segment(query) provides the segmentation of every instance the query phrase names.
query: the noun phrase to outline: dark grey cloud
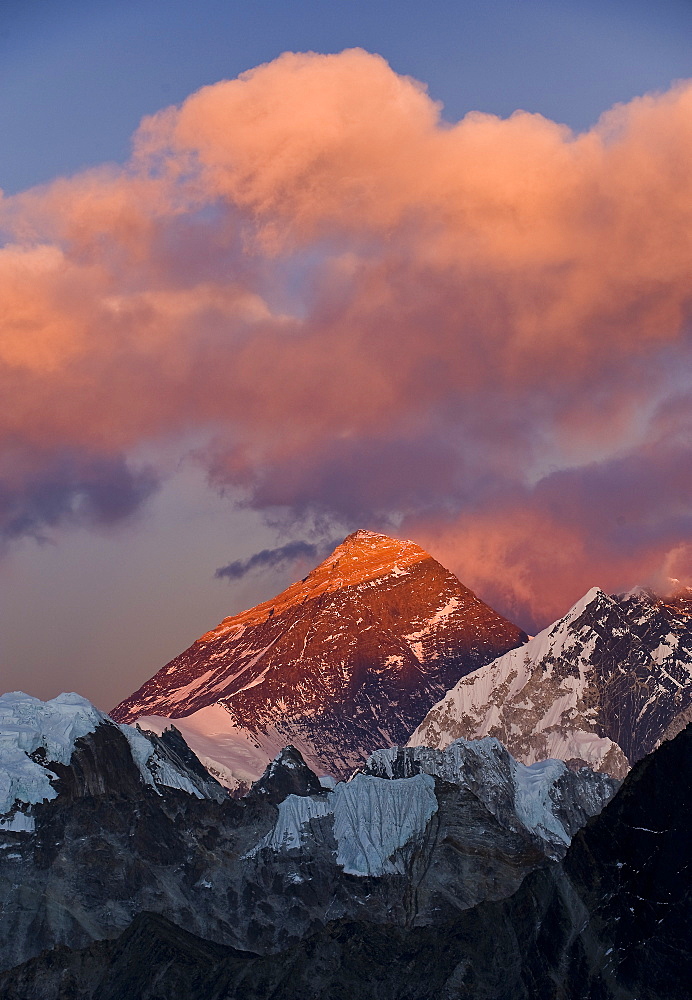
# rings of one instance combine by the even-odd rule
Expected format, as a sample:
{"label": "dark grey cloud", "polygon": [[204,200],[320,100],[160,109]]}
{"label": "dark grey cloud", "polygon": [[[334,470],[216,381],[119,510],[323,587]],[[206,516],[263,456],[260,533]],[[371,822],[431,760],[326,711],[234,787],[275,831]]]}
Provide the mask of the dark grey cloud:
{"label": "dark grey cloud", "polygon": [[240,579],[253,570],[278,567],[284,564],[301,558],[315,560],[319,558],[321,547],[299,539],[277,548],[261,550],[245,560],[236,560],[216,570],[215,577],[233,580]]}
{"label": "dark grey cloud", "polygon": [[44,537],[47,529],[69,525],[109,525],[133,515],[158,487],[160,481],[149,467],[133,469],[122,456],[87,456],[74,452],[64,452],[54,456],[37,455],[27,468],[25,455],[23,469],[10,471],[11,462],[3,461],[0,473],[0,538],[9,540],[24,536]]}

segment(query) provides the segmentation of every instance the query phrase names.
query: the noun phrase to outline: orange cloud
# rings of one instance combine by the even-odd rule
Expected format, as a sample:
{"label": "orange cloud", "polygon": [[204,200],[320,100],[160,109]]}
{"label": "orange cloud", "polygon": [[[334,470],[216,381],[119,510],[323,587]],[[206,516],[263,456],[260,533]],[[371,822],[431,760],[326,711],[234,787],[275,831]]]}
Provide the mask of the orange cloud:
{"label": "orange cloud", "polygon": [[457,557],[470,583],[503,571],[514,600],[541,616],[558,590],[538,582],[558,550],[568,577],[588,584],[649,574],[689,543],[690,520],[646,489],[647,507],[633,518],[647,544],[636,545],[614,526],[599,533],[600,556],[590,546],[589,488],[621,504],[634,479],[658,476],[663,493],[671,483],[688,503],[687,484],[676,481],[673,459],[659,463],[656,452],[675,439],[677,462],[690,459],[685,407],[670,410],[689,370],[692,237],[692,83],[615,107],[584,135],[520,110],[506,120],[476,112],[451,125],[420,83],[394,73],[382,58],[354,49],[338,55],[291,54],[195,93],[183,104],[143,120],[128,164],[89,171],[0,201],[0,222],[9,240],[0,253],[0,385],[5,403],[0,416],[0,449],[25,450],[34,479],[50,454],[125,457],[142,442],[204,431],[210,444],[200,452],[215,482],[235,484],[261,509],[321,510],[349,522],[414,524],[417,532]]}

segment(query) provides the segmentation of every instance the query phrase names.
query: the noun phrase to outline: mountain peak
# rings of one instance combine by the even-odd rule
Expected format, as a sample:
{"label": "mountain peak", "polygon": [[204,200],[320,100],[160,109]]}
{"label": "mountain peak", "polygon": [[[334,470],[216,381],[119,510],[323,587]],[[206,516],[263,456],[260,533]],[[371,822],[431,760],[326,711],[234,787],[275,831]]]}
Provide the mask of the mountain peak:
{"label": "mountain peak", "polygon": [[342,586],[361,582],[391,573],[395,575],[402,574],[410,566],[424,559],[431,559],[430,555],[422,548],[409,540],[401,540],[363,529],[359,529],[346,537],[321,564],[310,573],[306,580],[310,581],[329,576],[334,584]]}
{"label": "mountain peak", "polygon": [[290,586],[274,598],[240,614],[228,617],[202,638],[209,639],[262,622],[285,611],[292,606],[331,592],[386,576],[404,576],[413,564],[432,558],[427,552],[415,543],[362,529],[358,529],[345,538],[322,563],[309,572],[307,576]]}
{"label": "mountain peak", "polygon": [[671,726],[676,732],[689,713],[692,643],[689,619],[692,612],[692,600],[684,593],[664,599],[647,589],[637,588],[623,595],[609,595],[593,587],[561,618],[518,649],[511,650],[475,672],[463,677],[431,711],[412,736],[409,744],[443,748],[455,739],[495,735],[521,761],[528,764],[545,757],[577,758],[617,776],[624,776],[630,765],[650,751]]}
{"label": "mountain peak", "polygon": [[349,548],[356,548],[369,549],[376,548],[389,549],[392,545],[397,546],[401,545],[422,551],[421,547],[409,540],[400,540],[386,534],[372,531],[368,529],[360,528],[349,534],[336,549]]}
{"label": "mountain peak", "polygon": [[[224,757],[205,748],[203,754],[240,774],[260,747],[267,763],[288,743],[293,743],[309,767],[334,777],[348,775],[378,745],[403,743],[428,710],[461,676],[528,639],[522,631],[492,610],[416,543],[361,529],[345,538],[321,564],[274,599],[224,621],[173,660],[113,711],[119,722],[141,718],[174,719],[187,739],[186,719],[194,716],[194,728],[220,735]],[[219,709],[226,720],[225,726],[218,719]]]}

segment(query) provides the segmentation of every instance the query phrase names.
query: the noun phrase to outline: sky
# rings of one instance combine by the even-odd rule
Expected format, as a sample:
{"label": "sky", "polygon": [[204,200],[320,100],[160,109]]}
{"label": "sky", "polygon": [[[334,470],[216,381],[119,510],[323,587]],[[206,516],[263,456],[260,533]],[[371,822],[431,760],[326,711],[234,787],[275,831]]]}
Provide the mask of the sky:
{"label": "sky", "polygon": [[221,618],[270,597],[311,568],[345,534],[361,526],[415,539],[493,606],[532,632],[555,619],[594,584],[614,593],[642,583],[664,589],[692,582],[692,417],[690,347],[692,263],[692,7],[686,2],[558,0],[436,3],[321,0],[9,2],[0,10],[0,386],[0,659],[3,690],[21,689],[43,698],[75,689],[107,711]]}

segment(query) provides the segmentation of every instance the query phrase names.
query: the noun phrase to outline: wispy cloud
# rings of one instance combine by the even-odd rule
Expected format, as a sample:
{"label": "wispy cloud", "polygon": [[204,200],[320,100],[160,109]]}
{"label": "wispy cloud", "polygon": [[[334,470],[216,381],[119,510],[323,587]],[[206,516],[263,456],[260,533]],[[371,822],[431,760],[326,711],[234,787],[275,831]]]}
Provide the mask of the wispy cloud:
{"label": "wispy cloud", "polygon": [[287,563],[300,559],[317,560],[319,549],[317,545],[300,540],[273,549],[264,549],[245,560],[237,560],[217,569],[215,573],[215,578],[226,578],[232,580],[240,579],[254,570],[282,567]]}

